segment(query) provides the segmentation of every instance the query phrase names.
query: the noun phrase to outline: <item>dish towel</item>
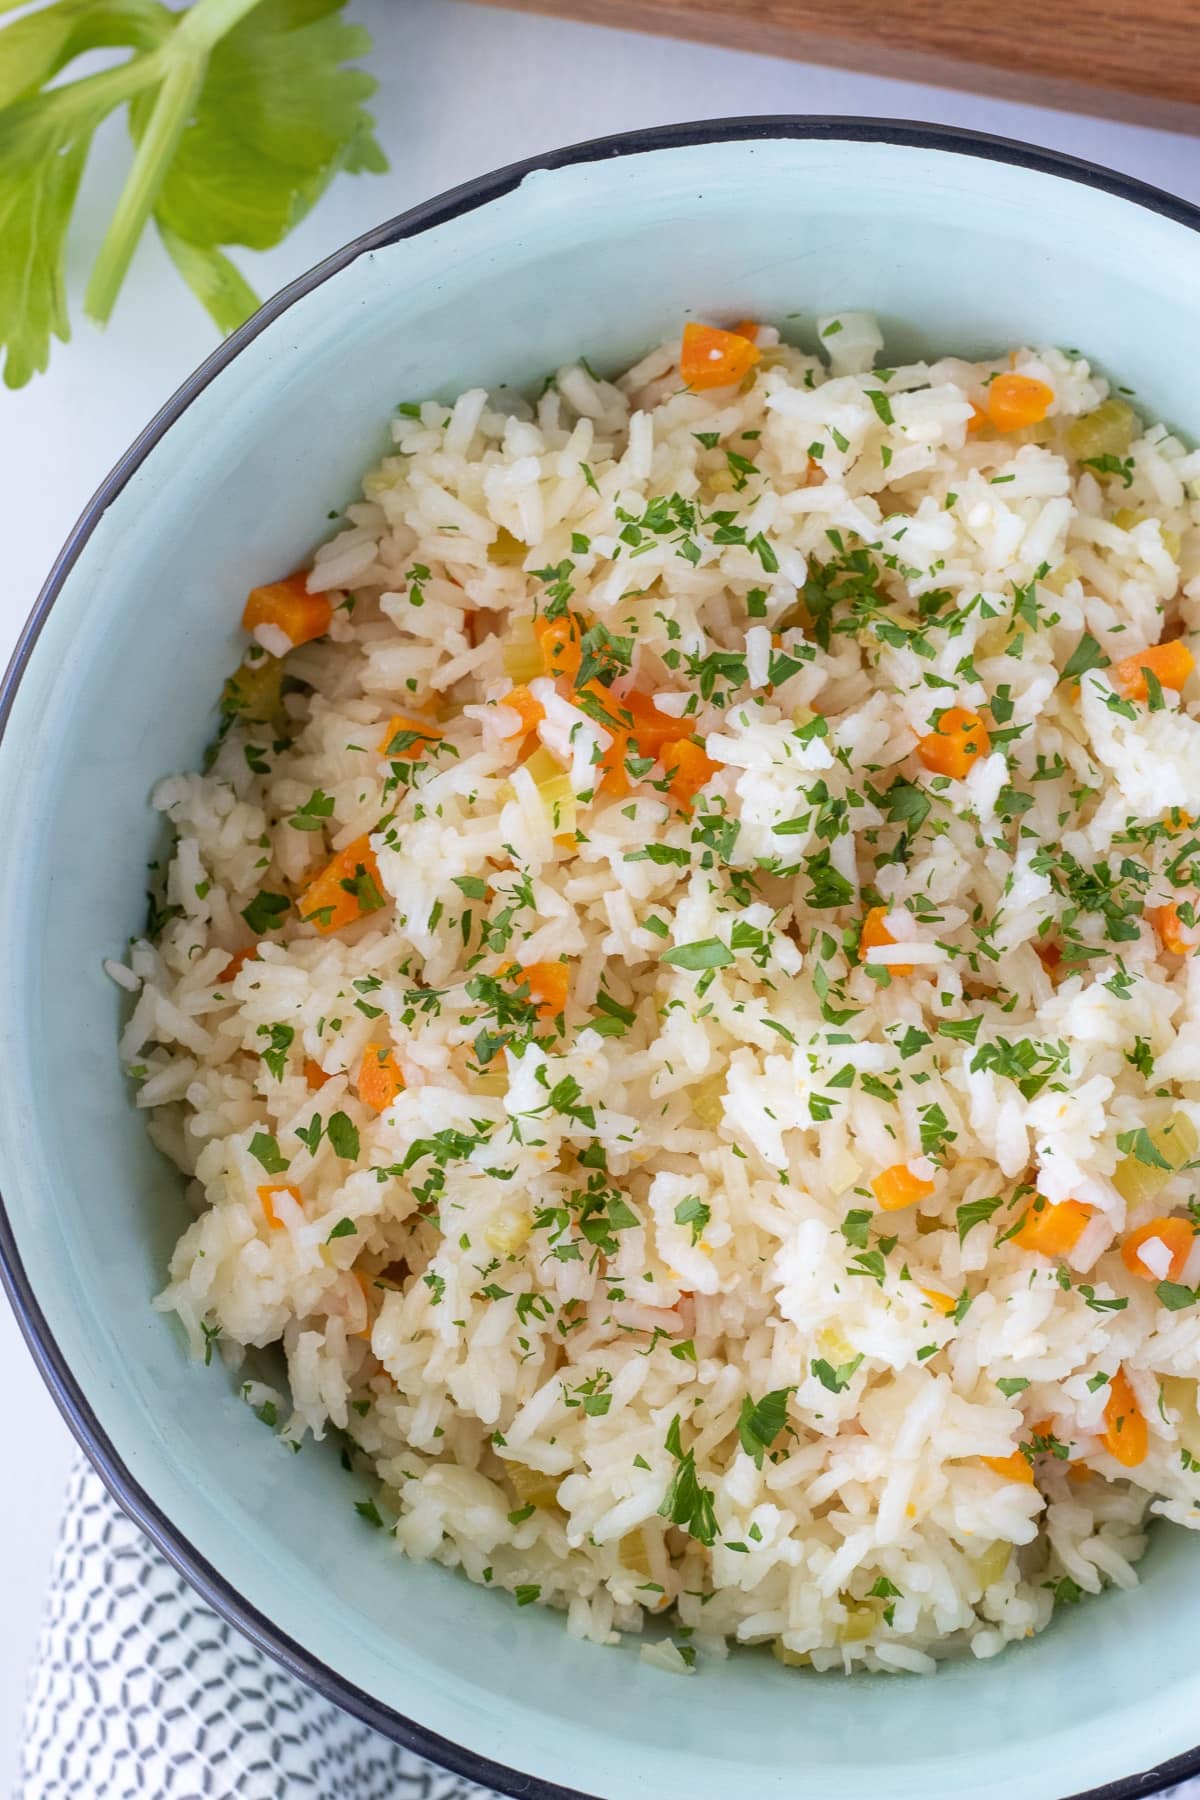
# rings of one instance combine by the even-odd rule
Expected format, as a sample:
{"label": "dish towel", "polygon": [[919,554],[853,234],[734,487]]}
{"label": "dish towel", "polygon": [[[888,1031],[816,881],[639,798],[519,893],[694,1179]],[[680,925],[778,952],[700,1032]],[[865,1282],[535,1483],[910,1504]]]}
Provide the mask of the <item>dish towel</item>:
{"label": "dish towel", "polygon": [[[278,1800],[501,1800],[493,1792],[456,1777],[375,1733],[297,1681],[254,1648],[200,1600],[119,1508],[85,1459],[80,1458],[71,1475],[52,1573],[47,1612],[27,1702],[18,1800]],[[1163,1800],[1200,1800],[1200,1779],[1164,1792]]]}
{"label": "dish towel", "polygon": [[495,1796],[390,1742],[292,1678],[208,1608],[123,1513],[82,1457],[71,1473],[52,1572],[48,1606],[26,1707],[18,1800],[285,1800],[498,1800]]}

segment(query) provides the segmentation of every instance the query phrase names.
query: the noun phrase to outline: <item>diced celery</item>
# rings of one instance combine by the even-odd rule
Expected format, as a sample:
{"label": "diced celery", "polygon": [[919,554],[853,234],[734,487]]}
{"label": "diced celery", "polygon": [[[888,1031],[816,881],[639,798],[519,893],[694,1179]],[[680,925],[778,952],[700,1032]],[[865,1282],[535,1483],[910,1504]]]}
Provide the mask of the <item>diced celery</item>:
{"label": "diced celery", "polygon": [[1105,455],[1124,456],[1134,439],[1139,423],[1137,416],[1127,402],[1111,397],[1093,411],[1074,420],[1065,433],[1066,446],[1070,453],[1080,460],[1097,458]]}
{"label": "diced celery", "polygon": [[506,674],[515,684],[525,684],[546,672],[543,656],[530,619],[520,618],[511,623],[509,633],[502,646],[502,658]]}
{"label": "diced celery", "polygon": [[532,1219],[528,1213],[505,1207],[496,1213],[484,1231],[485,1242],[496,1254],[506,1256],[514,1255],[528,1239],[532,1231]]}
{"label": "diced celery", "polygon": [[689,1090],[689,1096],[695,1116],[709,1129],[716,1129],[721,1125],[724,1115],[723,1100],[726,1089],[726,1078],[722,1072],[705,1078]]}
{"label": "diced celery", "polygon": [[854,1347],[836,1325],[824,1327],[816,1333],[816,1342],[822,1356],[836,1367],[853,1359],[856,1353]]}
{"label": "diced celery", "polygon": [[1081,579],[1081,570],[1071,557],[1067,556],[1053,568],[1047,576],[1043,577],[1039,585],[1060,596],[1064,593],[1067,586],[1072,582]]}
{"label": "diced celery", "polygon": [[1170,1179],[1171,1172],[1178,1170],[1193,1159],[1200,1144],[1200,1136],[1190,1118],[1185,1114],[1177,1112],[1165,1123],[1148,1131],[1149,1140],[1157,1152],[1170,1167],[1166,1169],[1140,1161],[1133,1155],[1124,1157],[1117,1165],[1112,1178],[1114,1186],[1130,1206],[1137,1206],[1158,1195]]}
{"label": "diced celery", "polygon": [[836,1633],[839,1643],[859,1642],[869,1638],[875,1630],[880,1620],[880,1613],[873,1605],[856,1601],[852,1596],[844,1594],[840,1597],[846,1608],[847,1618],[837,1626]]}
{"label": "diced celery", "polygon": [[522,1506],[530,1504],[539,1507],[550,1507],[556,1504],[558,1486],[561,1479],[531,1468],[518,1462],[505,1461],[505,1476]]}
{"label": "diced celery", "polygon": [[1178,1410],[1179,1418],[1177,1429],[1180,1444],[1191,1456],[1200,1458],[1200,1414],[1197,1407],[1197,1382],[1193,1379],[1174,1376],[1163,1376],[1161,1382],[1164,1405]]}
{"label": "diced celery", "polygon": [[560,765],[549,751],[540,745],[523,764],[537,786],[539,797],[556,835],[576,830],[576,797],[569,774]]}
{"label": "diced celery", "polygon": [[502,526],[497,530],[497,536],[488,547],[488,559],[492,564],[502,566],[520,566],[528,554],[529,547]]}
{"label": "diced celery", "polygon": [[651,1571],[651,1567],[643,1532],[636,1529],[622,1537],[618,1544],[618,1553],[623,1567],[632,1572],[648,1578]]}
{"label": "diced celery", "polygon": [[289,720],[284,706],[282,688],[285,675],[285,659],[264,655],[258,659],[244,662],[225,682],[220,699],[220,710],[224,717],[269,724],[278,731],[283,731]]}
{"label": "diced celery", "polygon": [[1013,1547],[1008,1540],[995,1540],[971,1561],[972,1569],[981,1587],[985,1589],[1001,1579],[1008,1567]]}

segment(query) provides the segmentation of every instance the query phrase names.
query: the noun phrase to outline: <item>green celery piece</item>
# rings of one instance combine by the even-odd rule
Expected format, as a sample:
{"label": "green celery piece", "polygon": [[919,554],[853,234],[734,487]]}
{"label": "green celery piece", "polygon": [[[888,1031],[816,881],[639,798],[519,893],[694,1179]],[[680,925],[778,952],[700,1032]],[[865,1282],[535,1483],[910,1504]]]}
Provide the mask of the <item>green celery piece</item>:
{"label": "green celery piece", "polygon": [[387,166],[370,133],[373,122],[362,106],[378,85],[364,70],[339,66],[366,53],[371,42],[365,31],[338,18],[344,0],[263,0],[212,52],[204,87],[162,185],[156,209],[161,222],[186,241],[202,246],[239,244],[259,251],[275,246],[308,211],[341,167],[376,170]]}
{"label": "green celery piece", "polygon": [[66,235],[93,132],[110,111],[133,96],[146,79],[147,59],[138,59],[71,84],[21,100],[0,111],[0,342],[7,350],[3,377],[9,387],[19,387],[47,366],[51,334],[66,342],[69,331],[64,278]]}
{"label": "green celery piece", "polygon": [[218,248],[197,246],[180,237],[155,215],[161,238],[178,271],[204,306],[222,334],[227,335],[239,326],[258,309],[260,301],[253,289],[230,260]]}
{"label": "green celery piece", "polygon": [[[376,85],[364,71],[339,65],[369,49],[367,33],[339,19],[345,0],[198,0],[178,13],[156,0],[55,0],[0,30],[0,343],[6,384],[19,387],[47,365],[52,337],[69,338],[64,272],[67,234],[92,136],[107,114],[128,103],[135,158],[88,283],[84,308],[100,323],[108,318],[145,225],[153,215],[175,265],[223,331],[230,331],[258,305],[252,289],[221,251],[226,243],[265,249],[277,243],[311,207],[337,172],[379,172],[387,166],[362,103]],[[48,90],[44,87],[79,54],[98,47],[128,47],[132,56],[116,67]],[[0,15],[13,9],[18,0],[0,0]]]}
{"label": "green celery piece", "polygon": [[[60,72],[77,54],[99,47],[126,47],[141,51],[154,49],[173,28],[175,15],[159,0],[56,0],[10,24],[0,37],[0,108],[34,92]],[[0,0],[1,14],[24,0]]]}

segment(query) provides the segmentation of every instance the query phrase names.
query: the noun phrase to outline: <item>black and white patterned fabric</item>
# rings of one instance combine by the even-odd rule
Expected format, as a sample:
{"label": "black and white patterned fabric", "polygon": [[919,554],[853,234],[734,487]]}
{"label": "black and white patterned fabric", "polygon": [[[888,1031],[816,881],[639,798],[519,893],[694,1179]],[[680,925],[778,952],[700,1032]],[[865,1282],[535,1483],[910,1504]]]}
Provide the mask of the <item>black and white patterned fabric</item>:
{"label": "black and white patterned fabric", "polygon": [[55,1558],[47,1612],[27,1702],[18,1800],[302,1800],[496,1800],[488,1791],[446,1772],[371,1731],[278,1668],[205,1605],[141,1535],[82,1458],[72,1473]]}
{"label": "black and white patterned fabric", "polygon": [[[109,1495],[89,1465],[80,1458],[69,1482],[44,1626],[29,1690],[17,1800],[324,1800],[501,1800],[494,1793],[454,1776],[373,1732],[278,1668],[207,1607],[150,1545]],[[1200,1800],[1200,1779],[1165,1792],[1161,1800]]]}

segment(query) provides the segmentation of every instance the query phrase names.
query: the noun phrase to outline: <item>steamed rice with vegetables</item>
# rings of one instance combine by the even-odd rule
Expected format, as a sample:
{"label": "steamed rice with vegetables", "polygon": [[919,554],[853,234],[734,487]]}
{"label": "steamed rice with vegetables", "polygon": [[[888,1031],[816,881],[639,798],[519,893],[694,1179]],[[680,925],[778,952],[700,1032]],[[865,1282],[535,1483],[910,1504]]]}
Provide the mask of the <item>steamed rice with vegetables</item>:
{"label": "steamed rice with vegetables", "polygon": [[[768,1643],[786,1664],[928,1671],[954,1651],[988,1657],[1103,1585],[1131,1586],[1150,1518],[1200,1524],[1200,1209],[1192,1205],[1200,1132],[1200,690],[1189,645],[1200,626],[1200,459],[1068,350],[884,368],[870,317],[819,321],[819,355],[784,345],[770,327],[690,327],[613,383],[572,365],[527,399],[507,390],[399,407],[393,447],[309,572],[254,589],[244,616],[254,641],[222,696],[222,730],[206,772],[164,779],[154,795],[177,840],[148,934],[113,971],[133,996],[121,1048],[155,1139],[188,1176],[195,1209],[159,1302],[294,1448],[335,1428],[373,1486],[358,1510],[406,1551],[565,1614],[573,1633],[607,1643],[662,1618],[643,1654],[682,1673],[734,1642]],[[290,1395],[249,1376],[242,1349],[280,1344]]]}

